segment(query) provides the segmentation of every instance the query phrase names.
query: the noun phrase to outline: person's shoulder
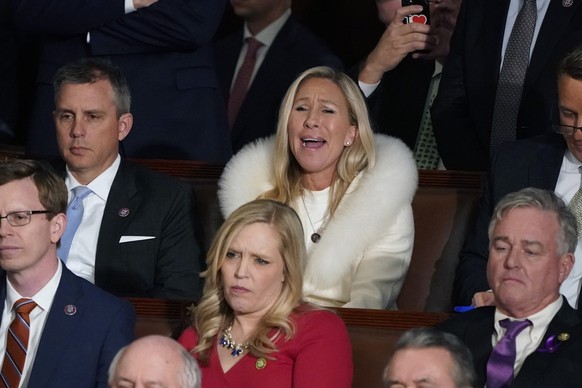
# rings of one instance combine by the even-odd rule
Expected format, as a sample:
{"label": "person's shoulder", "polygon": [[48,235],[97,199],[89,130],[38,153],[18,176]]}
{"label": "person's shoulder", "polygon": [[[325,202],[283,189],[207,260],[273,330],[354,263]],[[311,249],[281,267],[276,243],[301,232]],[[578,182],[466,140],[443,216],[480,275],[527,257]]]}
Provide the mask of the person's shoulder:
{"label": "person's shoulder", "polygon": [[346,327],[342,319],[333,311],[328,309],[322,308],[307,303],[298,307],[292,315],[292,318],[298,326],[298,331],[311,330],[326,332],[340,331],[345,333]]}
{"label": "person's shoulder", "polygon": [[79,301],[84,304],[86,309],[92,310],[94,316],[103,317],[114,316],[118,314],[122,311],[129,316],[135,316],[134,306],[128,301],[118,297],[102,289],[90,282],[72,273],[66,275],[64,271],[63,274],[68,282],[76,283],[81,291]]}
{"label": "person's shoulder", "polygon": [[141,164],[127,160],[123,160],[120,166],[120,172],[123,168],[124,173],[132,175],[135,179],[137,185],[146,185],[152,189],[157,189],[166,191],[168,190],[185,189],[189,189],[190,186],[186,183],[173,176],[155,171]]}
{"label": "person's shoulder", "polygon": [[180,335],[178,339],[178,341],[187,351],[191,351],[198,343],[198,335],[195,329],[191,326],[190,326],[184,330]]}

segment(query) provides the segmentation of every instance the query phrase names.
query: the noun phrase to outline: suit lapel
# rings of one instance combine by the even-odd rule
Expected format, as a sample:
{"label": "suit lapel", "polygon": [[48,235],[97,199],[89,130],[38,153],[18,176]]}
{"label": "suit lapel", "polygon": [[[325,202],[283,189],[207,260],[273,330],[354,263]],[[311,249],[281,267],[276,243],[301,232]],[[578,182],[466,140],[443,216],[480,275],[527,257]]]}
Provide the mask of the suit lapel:
{"label": "suit lapel", "polygon": [[[486,0],[481,2],[483,6],[482,30],[478,31],[479,36],[477,39],[482,40],[484,50],[482,59],[484,63],[480,68],[487,69],[492,69],[495,71],[484,71],[483,74],[487,77],[486,84],[491,85],[497,85],[501,63],[501,55],[507,11],[509,6],[509,0],[498,0],[494,1]],[[494,98],[496,86],[490,89],[493,93]]]}
{"label": "suit lapel", "polygon": [[62,268],[62,275],[50,310],[43,330],[31,374],[29,386],[43,386],[49,379],[54,369],[58,367],[59,357],[59,353],[65,350],[70,342],[81,340],[83,336],[76,336],[75,329],[80,327],[79,322],[84,312],[81,306],[78,305],[78,300],[81,296],[81,291],[76,276],[63,265]]}
{"label": "suit lapel", "polygon": [[124,232],[131,223],[142,202],[141,196],[138,192],[136,186],[135,177],[132,172],[134,166],[122,160],[118,171],[112,185],[105,208],[101,224],[97,246],[95,262],[95,283],[100,285],[100,279],[105,279],[107,276],[106,268],[111,267],[105,263],[115,258],[115,251]]}
{"label": "suit lapel", "polygon": [[226,101],[228,101],[231,86],[237,62],[243,43],[243,29],[239,29],[239,30],[220,41],[215,45],[215,60],[218,78]]}
{"label": "suit lapel", "polygon": [[486,365],[492,350],[492,336],[494,328],[494,316],[495,308],[491,307],[484,307],[477,310],[485,314],[485,318],[476,320],[471,323],[467,334],[463,341],[471,351],[474,358],[474,364],[476,369],[477,379],[478,382],[483,382],[482,386],[486,380]]}
{"label": "suit lapel", "polygon": [[563,138],[559,135],[550,135],[551,139],[550,143],[543,143],[538,147],[537,158],[529,168],[529,182],[530,186],[536,187],[548,190],[554,190],[558,179],[566,147]]}

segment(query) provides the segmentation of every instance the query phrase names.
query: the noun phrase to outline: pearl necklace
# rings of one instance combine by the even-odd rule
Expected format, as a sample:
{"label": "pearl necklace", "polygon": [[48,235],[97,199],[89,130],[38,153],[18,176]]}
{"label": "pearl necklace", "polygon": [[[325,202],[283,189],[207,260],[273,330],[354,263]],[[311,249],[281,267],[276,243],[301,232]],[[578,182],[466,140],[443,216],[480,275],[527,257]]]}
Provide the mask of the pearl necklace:
{"label": "pearl necklace", "polygon": [[244,344],[240,344],[235,341],[232,336],[231,332],[233,324],[232,322],[223,332],[221,337],[218,343],[224,348],[231,350],[231,356],[236,357],[241,356],[244,352],[244,351],[249,349],[249,345],[248,342]]}

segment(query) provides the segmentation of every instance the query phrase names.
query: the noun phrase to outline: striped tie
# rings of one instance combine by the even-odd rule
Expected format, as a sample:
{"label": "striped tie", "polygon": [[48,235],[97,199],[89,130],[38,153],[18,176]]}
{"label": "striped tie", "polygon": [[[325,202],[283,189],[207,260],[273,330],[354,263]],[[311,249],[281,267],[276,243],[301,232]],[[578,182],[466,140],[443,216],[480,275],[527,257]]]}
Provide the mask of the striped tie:
{"label": "striped tie", "polygon": [[0,377],[0,387],[15,388],[19,386],[26,357],[29,337],[30,325],[29,313],[38,305],[31,299],[22,298],[15,302],[13,308],[16,312],[16,316],[10,325],[7,334],[6,349]]}

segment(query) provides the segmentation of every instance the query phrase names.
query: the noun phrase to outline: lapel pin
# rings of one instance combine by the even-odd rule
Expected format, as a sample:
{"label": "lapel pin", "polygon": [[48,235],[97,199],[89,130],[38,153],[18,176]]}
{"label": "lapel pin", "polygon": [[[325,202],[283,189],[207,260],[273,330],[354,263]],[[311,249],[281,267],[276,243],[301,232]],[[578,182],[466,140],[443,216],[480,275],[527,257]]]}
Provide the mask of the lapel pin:
{"label": "lapel pin", "polygon": [[118,211],[118,215],[121,217],[127,217],[129,215],[130,211],[131,210],[127,208],[123,208]]}
{"label": "lapel pin", "polygon": [[559,333],[558,340],[564,342],[562,341],[566,341],[569,340],[570,336],[569,333],[561,333],[560,335]]}
{"label": "lapel pin", "polygon": [[562,6],[565,7],[569,7],[573,5],[573,0],[562,0]]}
{"label": "lapel pin", "polygon": [[258,358],[255,364],[257,370],[261,370],[265,368],[267,364],[267,363],[266,359],[261,357],[262,358]]}
{"label": "lapel pin", "polygon": [[71,304],[67,305],[66,305],[64,309],[65,314],[71,316],[76,314],[77,310],[76,306]]}

